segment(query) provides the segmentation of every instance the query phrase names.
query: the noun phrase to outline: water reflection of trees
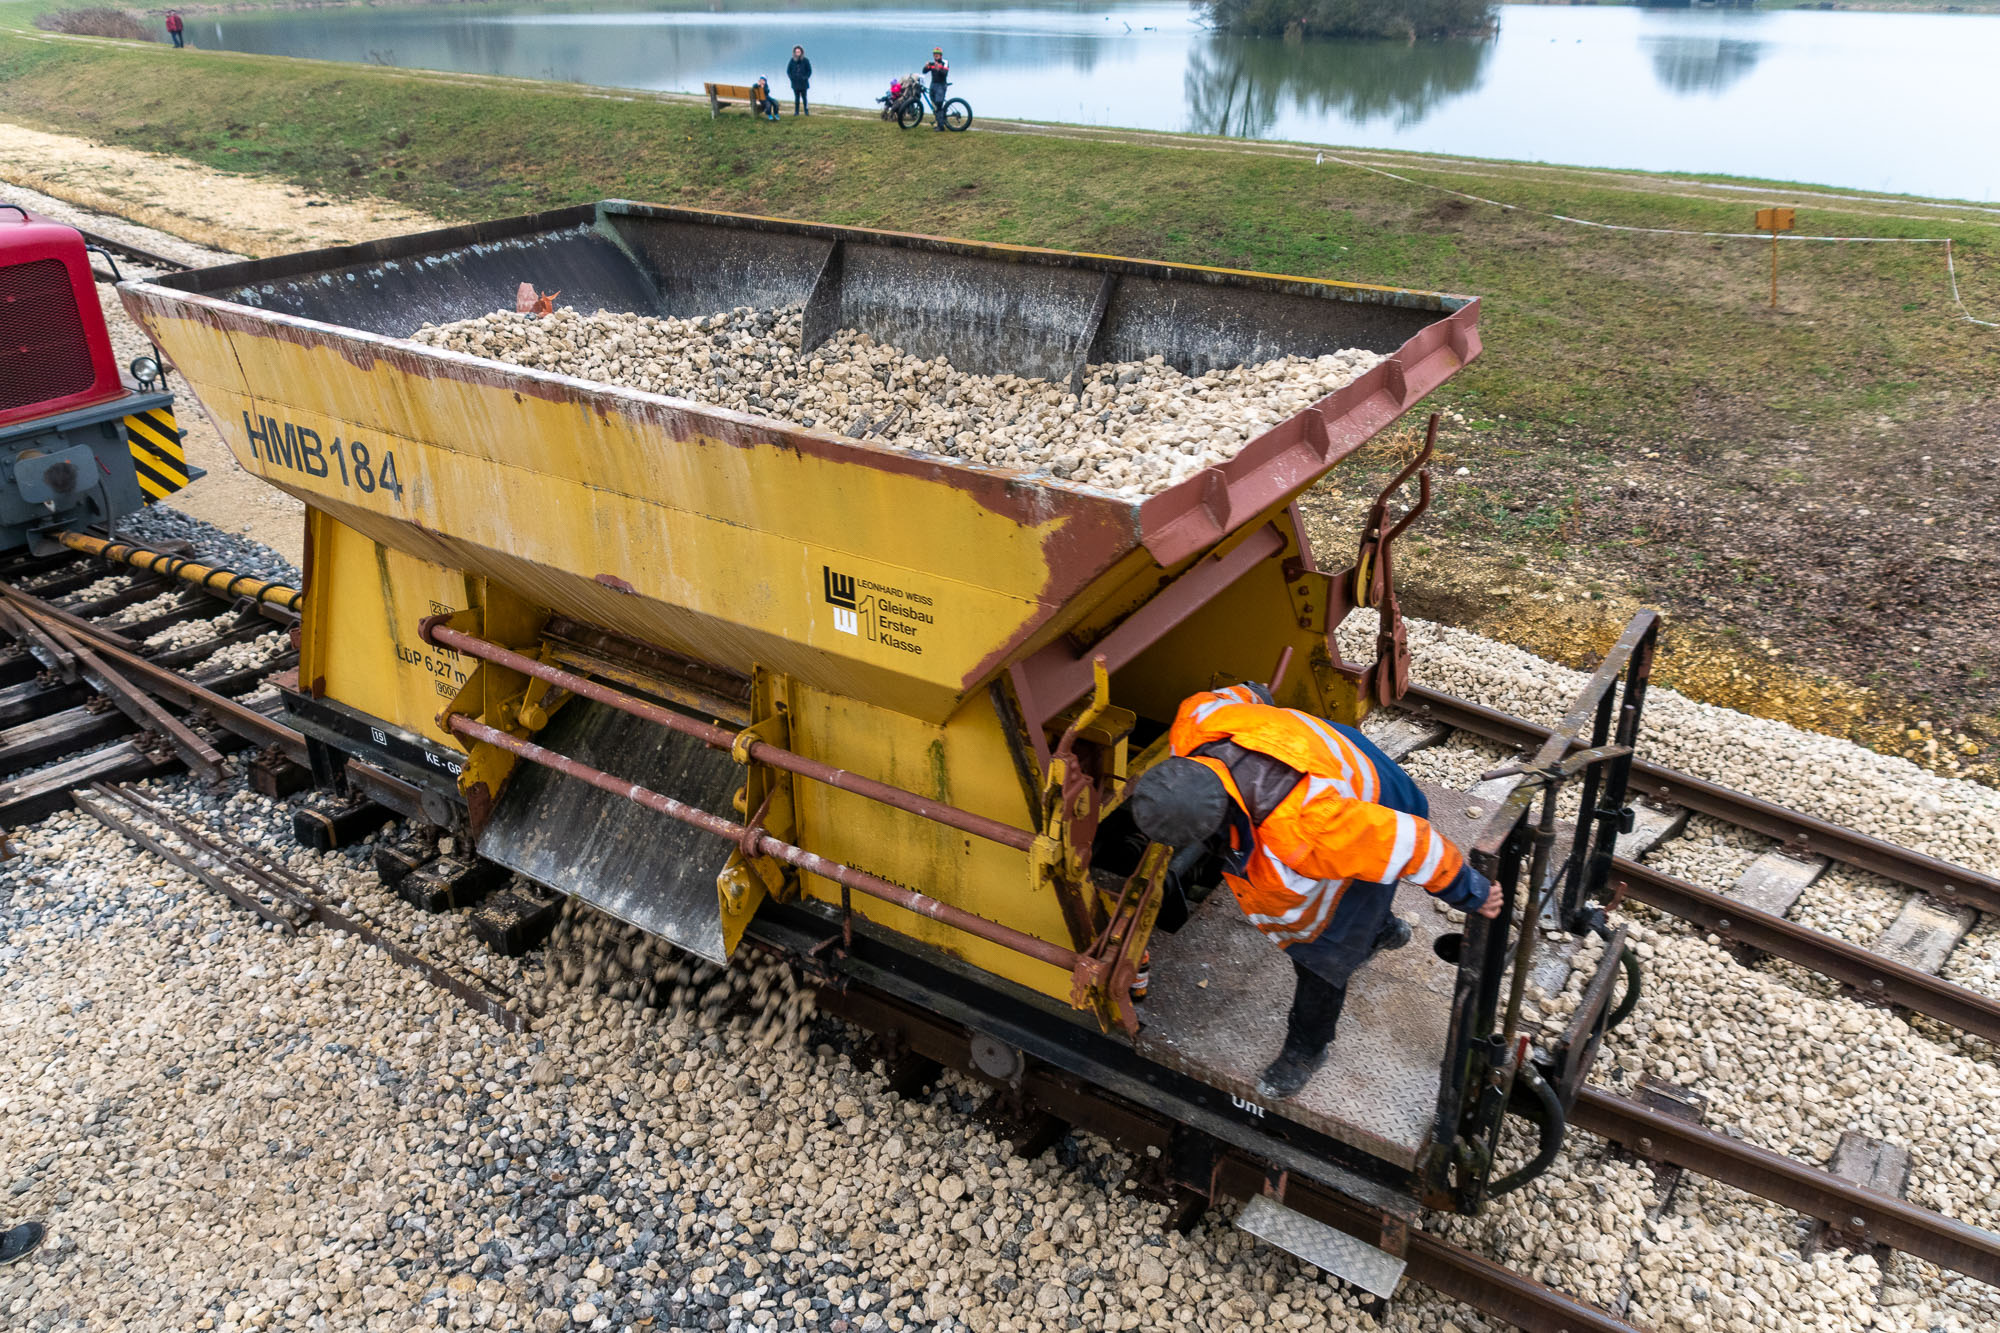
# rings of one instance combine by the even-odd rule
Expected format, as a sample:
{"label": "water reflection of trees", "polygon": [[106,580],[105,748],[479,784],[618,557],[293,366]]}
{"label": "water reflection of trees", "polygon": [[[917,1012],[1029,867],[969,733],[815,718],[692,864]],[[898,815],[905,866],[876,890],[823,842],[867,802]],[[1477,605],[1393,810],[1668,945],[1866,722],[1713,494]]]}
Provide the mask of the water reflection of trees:
{"label": "water reflection of trees", "polygon": [[1219,37],[1192,45],[1184,83],[1190,131],[1259,138],[1271,131],[1283,100],[1307,114],[1338,115],[1358,125],[1379,118],[1392,119],[1398,129],[1417,124],[1440,102],[1475,90],[1492,49],[1491,41],[1305,43]]}
{"label": "water reflection of trees", "polygon": [[512,65],[516,54],[517,28],[513,24],[482,22],[457,22],[444,24],[440,33],[444,47],[450,53],[456,69],[503,71]]}
{"label": "water reflection of trees", "polygon": [[1643,38],[1650,52],[1656,79],[1669,90],[1682,95],[1719,93],[1743,78],[1762,58],[1765,42],[1704,35],[1682,35]]}

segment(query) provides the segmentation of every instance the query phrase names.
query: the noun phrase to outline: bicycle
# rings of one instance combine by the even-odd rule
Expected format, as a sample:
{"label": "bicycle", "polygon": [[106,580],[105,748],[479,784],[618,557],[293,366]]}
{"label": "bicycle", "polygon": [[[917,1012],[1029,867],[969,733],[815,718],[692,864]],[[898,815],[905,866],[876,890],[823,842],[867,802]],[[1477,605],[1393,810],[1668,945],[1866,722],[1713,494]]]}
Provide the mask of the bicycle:
{"label": "bicycle", "polygon": [[[901,103],[894,109],[899,128],[907,130],[922,124],[929,114],[926,109],[924,96],[921,91]],[[969,128],[973,120],[972,109],[964,99],[953,97],[943,103],[945,126],[949,131],[962,132]]]}

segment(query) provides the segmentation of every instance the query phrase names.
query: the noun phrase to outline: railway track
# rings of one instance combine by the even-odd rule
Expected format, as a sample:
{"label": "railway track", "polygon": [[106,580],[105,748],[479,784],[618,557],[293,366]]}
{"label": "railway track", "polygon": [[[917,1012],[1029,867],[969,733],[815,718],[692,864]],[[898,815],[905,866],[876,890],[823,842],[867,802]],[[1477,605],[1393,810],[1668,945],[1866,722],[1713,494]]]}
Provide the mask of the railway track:
{"label": "railway track", "polygon": [[278,765],[298,765],[306,760],[305,739],[279,719],[276,692],[261,689],[271,676],[297,663],[285,637],[298,613],[240,592],[265,586],[262,580],[218,579],[214,588],[191,583],[171,572],[185,562],[178,553],[162,552],[159,572],[135,570],[74,552],[43,559],[16,557],[0,562],[0,628],[11,642],[0,650],[0,828],[30,822],[69,804],[69,791],[96,782],[124,781],[186,768],[209,778],[219,777],[225,754],[249,746],[265,753],[263,771],[286,781]]}
{"label": "railway track", "polygon": [[121,257],[144,266],[164,272],[186,271],[193,266],[130,242],[101,234],[71,223],[65,223],[83,236],[88,247],[99,252],[106,252],[112,272],[107,273],[101,271],[97,274],[101,281],[117,280],[121,276],[116,271],[116,258]]}
{"label": "railway track", "polygon": [[[1866,1243],[1885,1245],[1990,1283],[2000,1284],[2000,1237],[1840,1179],[1807,1163],[1761,1149],[1593,1087],[1579,1101],[1577,1124],[1661,1165],[1688,1168],[1825,1222]],[[1172,1208],[1177,1224],[1190,1226],[1211,1203],[1275,1193],[1294,1211],[1365,1234],[1381,1225],[1380,1213],[1308,1178],[1289,1179],[1249,1153],[1213,1142],[1191,1143],[1186,1129],[1127,1097],[1065,1071],[1030,1068],[1016,1087],[998,1089],[983,1114],[1030,1157],[1072,1129],[1088,1131],[1156,1165],[1144,1188]],[[305,880],[203,821],[187,819],[124,786],[99,783],[73,797],[79,809],[186,871],[287,934],[315,920],[360,936],[469,1006],[516,1032],[525,1027],[518,1005],[481,977],[437,967],[397,944],[362,913],[333,911]],[[1633,1333],[1637,1326],[1431,1233],[1408,1228],[1397,1235],[1412,1279],[1525,1329],[1601,1333]],[[820,989],[824,1010],[874,1034],[885,1053],[884,1072],[890,1085],[914,1094],[945,1068],[981,1079],[976,1032],[863,982]],[[784,944],[783,926],[761,942],[768,948]]]}
{"label": "railway track", "polygon": [[[1646,799],[1631,844],[1622,836],[1610,883],[1618,894],[1684,920],[1740,949],[1739,956],[1770,955],[1837,981],[1865,998],[1929,1017],[1989,1041],[2000,1042],[2000,1000],[1942,978],[1937,971],[1974,922],[1973,912],[2000,913],[2000,880],[1640,758],[1633,760],[1630,795]],[[1871,872],[1912,891],[1904,912],[1921,923],[1908,931],[1889,931],[1891,948],[1879,950],[1800,924],[1769,908],[1791,902],[1833,862]],[[1407,693],[1400,723],[1387,732],[1388,750],[1398,758],[1449,740],[1455,732],[1530,752],[1549,737],[1551,728],[1416,684]],[[1711,816],[1781,844],[1729,893],[1716,892],[1648,865],[1638,857],[1671,843],[1690,813]],[[1789,898],[1770,889],[1774,876]]]}
{"label": "railway track", "polygon": [[[180,768],[213,775],[227,751],[257,746],[269,774],[306,761],[304,739],[282,721],[258,687],[296,662],[289,649],[249,665],[217,664],[217,655],[296,623],[297,610],[243,594],[270,586],[225,575],[190,584],[186,554],[166,551],[150,570],[108,565],[88,555],[0,561],[0,626],[14,641],[0,652],[0,750],[10,771],[0,775],[0,822],[12,827],[70,803],[287,934],[316,922],[357,935],[511,1031],[525,1027],[520,1005],[483,978],[427,962],[362,913],[335,908],[306,880],[222,830],[169,809],[124,783]],[[1152,1110],[1116,1082],[1038,1066],[997,1091],[987,1113],[1026,1150],[1072,1128],[1090,1131],[1154,1164],[1148,1187],[1190,1225],[1210,1203],[1276,1193],[1289,1208],[1400,1249],[1412,1279],[1528,1330],[1632,1330],[1627,1321],[1410,1225],[1339,1191],[1271,1167],[1271,1159],[1199,1134]],[[1574,1124],[1659,1165],[1691,1170],[1826,1223],[1854,1242],[1886,1246],[2000,1286],[2000,1237],[1596,1086],[1579,1097]],[[1847,967],[1861,993],[1946,1018],[1952,986],[1920,972],[1918,982],[1861,948],[1782,920],[1764,924],[1732,900],[1620,859],[1615,880],[1631,895],[1744,942],[1837,976]],[[1634,772],[1637,787],[1774,836],[1800,835],[1839,858],[1934,894],[1948,887],[1979,905],[1996,886],[1982,877],[1649,765]],[[946,1067],[982,1079],[977,1031],[865,980],[818,978],[823,1009],[878,1036],[891,1085],[913,1091]],[[1503,744],[1530,745],[1542,734],[1533,724],[1424,690],[1416,698],[1428,725],[1449,725]],[[781,953],[804,954],[811,935],[787,942],[782,918],[759,942]],[[1998,1006],[1973,995],[1958,1025],[1976,1032]],[[1721,924],[1696,915],[1710,909],[1733,915]],[[123,587],[104,585],[113,572],[130,577]]]}
{"label": "railway track", "polygon": [[[1295,1212],[1366,1235],[1382,1230],[1382,1213],[1308,1177],[1291,1178],[1249,1152],[1198,1136],[1115,1089],[1064,1070],[1029,1067],[1014,1085],[998,1087],[981,1114],[1025,1155],[1036,1156],[1070,1130],[1086,1130],[1153,1164],[1143,1191],[1169,1206],[1175,1225],[1191,1226],[1212,1203],[1273,1193]],[[1578,1103],[1577,1124],[1658,1164],[1695,1171],[1827,1223],[1858,1243],[1883,1245],[2000,1286],[2000,1236],[1845,1181],[1802,1161],[1773,1153],[1601,1089],[1588,1088]],[[245,910],[289,933],[314,919],[361,936],[466,1004],[518,1032],[520,1007],[485,980],[440,968],[404,950],[359,913],[342,915],[324,905],[308,882],[203,821],[184,818],[128,788],[98,783],[74,799],[83,811],[224,893]],[[1431,1233],[1404,1226],[1382,1240],[1401,1248],[1411,1279],[1534,1333],[1637,1333],[1638,1326]],[[853,980],[819,989],[823,1010],[874,1035],[890,1087],[916,1094],[946,1068],[991,1083],[980,1064],[978,1032],[867,983]],[[795,952],[815,938],[811,929],[787,940],[796,923],[781,922],[757,941],[772,952]]]}

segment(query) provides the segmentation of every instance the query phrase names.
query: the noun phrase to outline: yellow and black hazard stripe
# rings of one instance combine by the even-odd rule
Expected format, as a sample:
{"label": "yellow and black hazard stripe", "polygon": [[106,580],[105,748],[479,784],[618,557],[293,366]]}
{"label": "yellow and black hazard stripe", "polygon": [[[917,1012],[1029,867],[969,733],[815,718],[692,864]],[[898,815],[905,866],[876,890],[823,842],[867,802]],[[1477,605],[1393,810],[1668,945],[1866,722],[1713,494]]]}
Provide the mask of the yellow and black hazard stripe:
{"label": "yellow and black hazard stripe", "polygon": [[148,503],[163,499],[186,486],[190,478],[179,431],[170,406],[128,415],[123,419],[127,430],[129,450],[135,465],[136,477]]}

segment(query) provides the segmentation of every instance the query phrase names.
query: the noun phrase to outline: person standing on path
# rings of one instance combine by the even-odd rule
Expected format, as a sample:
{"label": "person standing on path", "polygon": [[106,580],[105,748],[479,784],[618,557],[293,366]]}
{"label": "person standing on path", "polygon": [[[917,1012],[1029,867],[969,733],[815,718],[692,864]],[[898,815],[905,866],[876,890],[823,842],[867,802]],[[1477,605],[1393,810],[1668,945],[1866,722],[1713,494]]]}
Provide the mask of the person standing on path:
{"label": "person standing on path", "polygon": [[178,10],[169,9],[165,18],[165,27],[170,36],[173,46],[177,49],[184,47],[184,21]]}
{"label": "person standing on path", "polygon": [[809,115],[808,91],[812,70],[811,62],[807,59],[802,46],[796,45],[792,49],[792,55],[786,71],[794,96],[794,116]]}
{"label": "person standing on path", "polygon": [[922,69],[930,78],[930,96],[935,112],[935,129],[941,132],[946,129],[944,108],[949,78],[949,66],[941,47],[934,47],[930,62]]}

